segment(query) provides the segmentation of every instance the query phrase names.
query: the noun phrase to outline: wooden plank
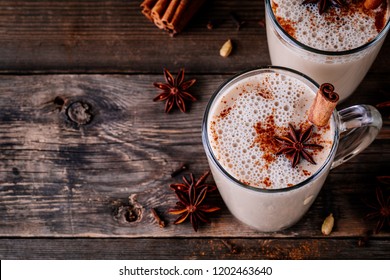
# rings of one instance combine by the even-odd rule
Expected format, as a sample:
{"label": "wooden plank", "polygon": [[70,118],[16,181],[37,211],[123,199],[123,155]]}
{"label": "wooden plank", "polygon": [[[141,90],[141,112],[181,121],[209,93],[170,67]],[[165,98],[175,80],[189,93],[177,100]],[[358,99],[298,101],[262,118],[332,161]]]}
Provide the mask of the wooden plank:
{"label": "wooden plank", "polygon": [[[320,227],[325,216],[331,210],[337,219],[333,237],[356,237],[373,228],[376,223],[363,219],[370,209],[365,207],[364,200],[374,198],[375,177],[388,174],[390,158],[390,138],[380,137],[364,152],[339,168],[333,170],[313,207],[300,223],[290,229],[274,234],[259,233],[241,224],[233,218],[217,194],[212,199],[223,209],[212,217],[212,224],[203,226],[196,234],[189,224],[173,226],[174,217],[166,211],[175,204],[176,198],[168,185],[180,179],[172,179],[169,174],[183,162],[190,163],[190,171],[198,176],[208,169],[206,158],[201,144],[201,122],[206,104],[214,90],[231,75],[199,75],[197,84],[192,88],[192,92],[199,100],[192,104],[189,112],[185,114],[175,111],[170,115],[163,112],[164,104],[151,102],[157,91],[151,84],[155,81],[162,81],[162,75],[34,75],[20,76],[2,75],[0,79],[0,226],[0,236],[5,237],[241,237],[321,237]],[[89,124],[77,126],[66,117],[66,109],[76,102],[88,104],[92,120]],[[129,198],[133,194],[142,207],[140,219],[129,223],[124,215],[117,215],[118,209],[129,209]],[[150,214],[151,207],[156,207],[168,223],[168,227],[161,229],[155,224]],[[370,76],[368,83],[378,80],[376,76]],[[388,237],[390,232],[383,231],[379,236]],[[389,80],[384,80],[383,84],[388,86]],[[65,106],[59,106],[61,99]],[[383,131],[390,130],[387,125]],[[187,78],[195,78],[190,74]]]}
{"label": "wooden plank", "polygon": [[369,239],[364,246],[358,244],[363,244],[359,237],[348,239],[316,238],[300,239],[244,239],[240,238],[206,239],[159,239],[154,238],[148,239],[7,239],[0,239],[0,259],[7,259],[110,259],[123,260],[164,259],[209,260],[216,259],[220,260],[231,259],[241,260],[254,259],[291,259],[296,260],[305,259],[309,260],[320,259],[342,260],[344,259],[363,260],[388,259],[390,247],[388,240],[378,239]]}
{"label": "wooden plank", "polygon": [[[259,21],[264,19],[265,12],[263,2],[257,1],[228,1],[218,0],[208,1],[190,23],[183,33],[173,38],[157,28],[142,15],[139,5],[141,1],[116,0],[112,1],[95,0],[81,1],[62,1],[4,0],[0,4],[0,73],[159,73],[163,67],[173,68],[186,67],[189,72],[200,73],[223,73],[234,73],[248,68],[270,64],[265,28],[259,25]],[[390,63],[390,58],[387,54],[390,47],[390,40],[386,40],[384,46],[371,70],[372,73],[387,75]],[[234,50],[231,56],[225,59],[219,56],[219,49],[229,37],[234,43]],[[247,23],[238,31],[229,15],[233,10]],[[212,31],[205,28],[210,18],[218,23]]]}
{"label": "wooden plank", "polygon": [[[142,1],[115,0],[111,1],[41,1],[7,0],[0,2],[0,71],[6,73],[45,72],[76,72],[105,73],[125,72],[129,73],[160,72],[163,67],[184,66],[193,72],[218,72],[222,69],[232,72],[259,65],[270,64],[265,37],[265,28],[258,25],[258,21],[264,17],[264,4],[257,1],[208,1],[183,33],[173,38],[150,22],[142,14],[139,6]],[[219,49],[229,37],[235,42],[235,50],[230,59],[224,59],[219,56]],[[230,11],[235,11],[248,23],[238,32],[229,15]],[[221,23],[211,31],[206,26],[210,17]]]}
{"label": "wooden plank", "polygon": [[[46,1],[24,0],[3,0],[0,4],[0,72],[5,73],[159,73],[163,67],[173,68],[186,67],[189,72],[201,73],[226,73],[234,73],[248,68],[270,64],[265,28],[259,25],[259,21],[264,19],[265,12],[263,2],[257,1],[228,1],[218,0],[208,1],[190,23],[183,33],[173,38],[157,28],[142,15],[139,5],[141,1],[116,0],[112,1],[95,0],[81,1]],[[371,70],[372,73],[387,75],[390,63],[390,58],[387,54],[390,47],[390,40],[386,40],[378,57]],[[225,59],[219,56],[219,49],[229,37],[234,43],[234,50],[231,56]],[[229,15],[233,10],[247,23],[238,31]],[[206,26],[209,18],[217,22],[214,29],[208,30]]]}

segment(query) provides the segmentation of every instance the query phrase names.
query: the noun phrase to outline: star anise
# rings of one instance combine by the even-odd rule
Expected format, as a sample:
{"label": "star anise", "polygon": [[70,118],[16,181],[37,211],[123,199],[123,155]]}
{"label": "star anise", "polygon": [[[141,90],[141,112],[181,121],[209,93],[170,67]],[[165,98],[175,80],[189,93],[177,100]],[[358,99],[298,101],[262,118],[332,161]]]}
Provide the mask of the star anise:
{"label": "star anise", "polygon": [[[376,224],[375,232],[376,234],[380,232],[384,226],[390,227],[390,196],[385,197],[383,194],[381,187],[378,186],[376,189],[376,203],[374,204],[367,203],[367,204],[370,208],[374,209],[374,211],[366,215],[366,218],[371,219],[378,219],[377,226]],[[380,178],[377,179],[381,181],[381,182],[388,183],[389,183],[389,178],[388,176],[384,176]],[[382,181],[383,177],[386,181]]]}
{"label": "star anise", "polygon": [[209,175],[210,175],[210,171],[207,171],[195,182],[194,176],[191,172],[190,177],[190,182],[184,175],[182,178],[184,183],[174,183],[169,186],[175,191],[188,192],[191,186],[193,186],[199,191],[202,189],[207,187],[209,193],[215,190],[216,190],[216,186],[213,184],[206,184],[205,182]]}
{"label": "star anise", "polygon": [[328,7],[330,6],[334,6],[340,8],[344,6],[344,2],[341,0],[306,0],[301,4],[313,4],[318,2],[318,4],[319,14],[323,14]]}
{"label": "star anise", "polygon": [[[383,119],[390,119],[390,100],[388,101],[382,102],[376,105],[376,106],[381,113]],[[386,95],[390,94],[390,93],[386,92],[382,92]]]}
{"label": "star anise", "polygon": [[175,221],[174,224],[178,224],[182,223],[189,218],[194,230],[197,231],[201,222],[209,223],[211,221],[206,217],[206,213],[214,212],[220,209],[219,207],[212,206],[205,203],[205,200],[208,192],[216,189],[216,187],[208,184],[203,183],[208,175],[206,172],[196,183],[191,173],[191,183],[186,179],[184,184],[172,184],[171,186],[175,191],[175,193],[179,200],[174,208],[170,209],[169,213],[173,214],[180,215]]}
{"label": "star anise", "polygon": [[313,150],[316,149],[322,149],[323,146],[316,144],[307,144],[306,142],[311,138],[313,131],[314,126],[312,125],[301,133],[300,130],[295,130],[293,126],[289,123],[289,131],[287,136],[281,136],[283,137],[275,136],[274,139],[277,140],[282,145],[280,149],[276,152],[276,155],[285,154],[291,156],[292,166],[293,168],[300,162],[301,156],[312,164],[316,164],[313,158],[306,150],[309,149]]}
{"label": "star anise", "polygon": [[176,78],[176,80],[169,71],[164,67],[164,76],[167,83],[162,83],[156,82],[152,84],[158,88],[163,90],[163,92],[156,96],[152,101],[162,101],[166,100],[165,108],[165,112],[169,113],[175,104],[182,112],[186,112],[185,100],[192,101],[196,101],[196,98],[186,91],[196,82],[196,79],[192,79],[184,82],[184,68],[180,69]]}

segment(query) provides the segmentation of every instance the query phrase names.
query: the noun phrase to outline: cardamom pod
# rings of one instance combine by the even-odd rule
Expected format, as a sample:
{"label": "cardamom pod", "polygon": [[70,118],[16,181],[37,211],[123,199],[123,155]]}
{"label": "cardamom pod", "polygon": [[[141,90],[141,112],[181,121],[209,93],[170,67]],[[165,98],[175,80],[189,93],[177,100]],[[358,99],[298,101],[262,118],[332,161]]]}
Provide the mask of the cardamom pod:
{"label": "cardamom pod", "polygon": [[220,55],[223,57],[228,57],[230,54],[233,48],[232,42],[230,39],[226,41],[223,45],[220,50]]}
{"label": "cardamom pod", "polygon": [[321,230],[324,235],[329,235],[332,231],[334,224],[334,218],[332,212],[330,215],[326,217],[322,225],[322,229]]}

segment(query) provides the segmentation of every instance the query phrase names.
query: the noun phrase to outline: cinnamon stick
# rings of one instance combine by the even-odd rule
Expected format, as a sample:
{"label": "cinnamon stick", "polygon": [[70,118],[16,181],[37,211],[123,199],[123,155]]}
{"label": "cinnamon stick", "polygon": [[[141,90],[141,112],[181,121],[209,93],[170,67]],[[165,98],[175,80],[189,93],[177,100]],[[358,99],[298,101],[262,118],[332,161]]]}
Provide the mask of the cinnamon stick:
{"label": "cinnamon stick", "polygon": [[332,114],[336,106],[339,99],[339,95],[334,91],[334,86],[329,83],[325,83],[320,86],[317,92],[315,99],[309,110],[309,115],[308,117],[310,122],[319,127],[322,127],[327,125]]}
{"label": "cinnamon stick", "polygon": [[181,32],[189,22],[191,19],[203,4],[206,0],[181,0],[182,7],[179,6],[177,11],[172,21],[169,30],[175,34]]}
{"label": "cinnamon stick", "polygon": [[172,0],[166,10],[162,18],[162,21],[165,26],[167,26],[169,22],[170,23],[174,16],[181,1],[182,0]]}
{"label": "cinnamon stick", "polygon": [[149,20],[153,22],[153,20],[151,16],[151,11],[154,6],[158,0],[146,0],[140,4],[141,9],[142,7],[142,12]]}
{"label": "cinnamon stick", "polygon": [[368,9],[374,9],[378,8],[383,1],[384,0],[365,0],[364,5],[365,8]]}
{"label": "cinnamon stick", "polygon": [[169,3],[169,0],[157,0],[157,1],[151,10],[151,15],[153,18],[162,17]]}
{"label": "cinnamon stick", "polygon": [[166,225],[165,221],[159,216],[155,208],[151,208],[151,210],[153,217],[158,224],[161,228],[164,228]]}
{"label": "cinnamon stick", "polygon": [[182,31],[194,15],[205,1],[206,0],[144,0],[144,2],[140,5],[142,9],[142,13],[155,24],[158,28],[166,30],[172,34],[176,34]]}
{"label": "cinnamon stick", "polygon": [[175,26],[179,25],[178,24],[182,19],[187,9],[190,2],[195,2],[197,1],[185,0],[181,0],[178,6],[172,19],[168,24],[167,27],[169,31],[174,32]]}
{"label": "cinnamon stick", "polygon": [[161,29],[165,29],[163,28],[165,27],[162,21],[162,18],[168,6],[170,1],[168,0],[158,0],[155,5],[152,9],[151,12],[151,16],[156,26]]}

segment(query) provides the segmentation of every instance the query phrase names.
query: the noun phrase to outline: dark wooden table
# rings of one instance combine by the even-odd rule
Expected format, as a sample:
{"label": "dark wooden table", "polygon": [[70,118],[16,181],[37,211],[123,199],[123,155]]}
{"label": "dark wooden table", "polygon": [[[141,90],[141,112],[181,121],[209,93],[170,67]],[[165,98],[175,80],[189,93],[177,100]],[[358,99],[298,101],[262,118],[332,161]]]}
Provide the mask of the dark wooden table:
{"label": "dark wooden table", "polygon": [[[276,233],[259,233],[238,222],[228,211],[218,194],[212,198],[223,209],[211,216],[212,223],[203,226],[195,233],[190,224],[173,225],[175,217],[166,212],[177,200],[169,185],[190,172],[199,177],[208,167],[201,141],[201,123],[205,107],[211,95],[221,83],[235,73],[253,67],[270,64],[264,25],[264,1],[235,1],[209,0],[181,34],[173,37],[158,29],[142,15],[139,6],[141,1],[124,0],[102,1],[96,0],[68,1],[2,0],[0,7],[0,259],[284,259],[390,259],[390,232],[387,227],[378,234],[372,234],[376,221],[364,219],[371,210],[365,201],[375,201],[375,188],[380,185],[386,191],[389,187],[378,183],[376,177],[390,175],[390,125],[388,112],[383,111],[384,125],[377,138],[367,150],[331,172],[318,198],[303,219],[290,229]],[[175,73],[184,66],[187,77],[199,80],[190,90],[198,99],[186,114],[175,111],[170,114],[164,114],[164,103],[151,101],[158,92],[151,83],[163,80],[162,71],[164,66]],[[390,100],[390,40],[387,39],[375,63],[353,96],[337,107],[341,108],[354,104],[376,104]],[[74,102],[89,105],[90,123],[77,125],[67,117],[66,110]],[[330,236],[322,236],[321,229],[322,220],[331,211],[335,217],[335,227]],[[219,55],[220,47],[229,37],[235,43],[231,57],[223,58]],[[151,215],[151,208],[156,208],[168,225],[161,229]],[[234,12],[246,22],[239,31],[230,18],[230,12]],[[189,164],[189,170],[174,178],[169,174],[183,163]],[[205,27],[210,18],[217,23],[211,31]]]}

